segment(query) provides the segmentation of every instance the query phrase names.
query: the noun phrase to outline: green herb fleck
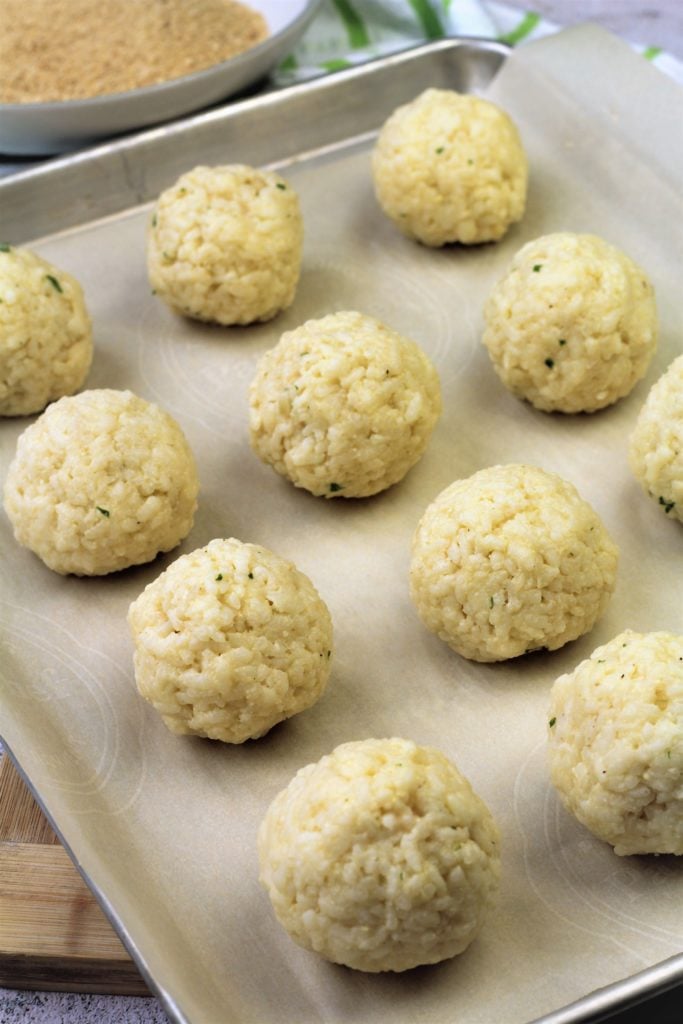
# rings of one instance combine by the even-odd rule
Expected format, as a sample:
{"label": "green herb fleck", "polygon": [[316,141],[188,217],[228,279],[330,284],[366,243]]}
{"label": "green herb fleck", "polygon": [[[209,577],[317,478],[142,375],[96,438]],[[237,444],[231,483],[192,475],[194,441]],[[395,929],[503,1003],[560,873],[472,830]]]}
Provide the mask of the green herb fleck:
{"label": "green herb fleck", "polygon": [[665,513],[667,514],[673,509],[675,505],[675,501],[669,501],[660,495],[658,500],[660,505],[664,507]]}
{"label": "green herb fleck", "polygon": [[535,264],[532,269],[533,269],[533,272],[539,272],[542,268],[542,264]]}
{"label": "green herb fleck", "polygon": [[556,722],[556,717],[552,717],[549,721],[549,727],[551,728],[555,726]]}
{"label": "green herb fleck", "polygon": [[329,659],[331,656],[331,650],[327,650],[327,658]]}
{"label": "green herb fleck", "polygon": [[53,287],[57,292],[62,293],[63,291],[60,283],[57,278],[52,275],[48,274],[47,273],[46,277]]}
{"label": "green herb fleck", "polygon": [[187,194],[187,188],[183,187],[181,187],[178,192],[178,196],[183,196]]}
{"label": "green herb fleck", "polygon": [[553,359],[551,358],[546,358],[544,362],[547,367],[552,369],[553,368],[555,364]]}
{"label": "green herb fleck", "polygon": [[492,595],[489,600],[489,607],[491,610],[494,606],[494,599]]}
{"label": "green herb fleck", "polygon": [[110,511],[100,506],[96,506],[97,511],[98,511],[104,516],[107,518],[111,517],[110,516]]}
{"label": "green herb fleck", "polygon": [[152,227],[156,227],[157,225],[157,216],[158,215],[154,214],[151,221]]}
{"label": "green herb fleck", "polygon": [[559,345],[562,346],[566,345],[566,339],[559,339]]}
{"label": "green herb fleck", "polygon": [[671,751],[669,748],[666,752],[668,760],[669,759],[671,759]]}
{"label": "green herb fleck", "polygon": [[329,491],[333,493],[340,492],[338,491],[342,490],[344,485],[335,482],[331,482],[329,486]]}
{"label": "green herb fleck", "polygon": [[255,578],[254,577],[253,572],[249,572],[248,574],[248,578],[251,579]]}
{"label": "green herb fleck", "polygon": [[223,579],[223,575],[222,573],[218,573],[215,578],[215,581],[222,581]]}
{"label": "green herb fleck", "polygon": [[605,659],[597,659],[597,663],[599,664],[603,664],[605,663]]}
{"label": "green herb fleck", "polygon": [[0,252],[4,252],[7,253],[11,251],[11,247],[10,244],[6,243],[0,243]]}
{"label": "green herb fleck", "polygon": [[436,154],[442,154],[444,151],[444,147],[442,146],[438,147],[435,149]]}
{"label": "green herb fleck", "polygon": [[473,166],[474,162],[472,159],[468,159],[467,163],[471,166],[472,164]]}
{"label": "green herb fleck", "polygon": [[280,182],[276,183],[276,188],[280,189],[281,190],[286,190],[286,186],[287,187],[284,183],[278,183]]}

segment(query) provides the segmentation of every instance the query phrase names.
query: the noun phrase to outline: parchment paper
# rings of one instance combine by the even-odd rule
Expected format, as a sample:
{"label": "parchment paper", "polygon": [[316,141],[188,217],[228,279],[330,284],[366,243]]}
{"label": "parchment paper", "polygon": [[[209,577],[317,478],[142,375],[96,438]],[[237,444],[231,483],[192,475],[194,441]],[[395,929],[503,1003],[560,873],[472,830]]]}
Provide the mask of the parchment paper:
{"label": "parchment paper", "polygon": [[[400,237],[374,204],[366,143],[284,168],[301,198],[306,226],[305,266],[295,304],[273,323],[246,329],[211,328],[176,318],[150,293],[144,267],[144,210],[34,243],[39,252],[80,278],[95,324],[97,352],[88,387],[129,387],[175,414],[198,457],[202,488],[195,528],[180,549],[148,566],[101,579],[61,578],[16,544],[2,517],[2,732],[76,856],[123,924],[162,993],[193,1024],[218,1022],[476,1024],[525,1022],[680,951],[683,941],[682,864],[674,858],[618,858],[563,812],[549,785],[544,758],[548,692],[554,679],[624,628],[681,630],[683,529],[643,495],[628,471],[625,442],[649,387],[681,349],[683,93],[624,45],[599,30],[581,28],[529,46],[512,55],[490,92],[520,126],[532,167],[528,211],[522,222],[498,245],[430,251]],[[256,877],[255,833],[268,803],[298,769],[347,740],[392,734],[439,747],[458,764],[496,815],[504,837],[503,878],[498,906],[470,950],[454,961],[396,976],[368,976],[326,963],[294,945],[276,922]],[[135,691],[125,614],[130,601],[178,554],[228,535],[266,545],[294,561],[315,583],[333,614],[336,636],[332,680],[320,704],[256,742],[237,747],[171,735]],[[591,634],[551,655],[538,654],[494,666],[469,664],[424,630],[410,604],[406,581],[411,534],[425,506],[444,486],[485,466],[510,461],[530,462],[563,474],[595,506],[622,551],[617,589],[607,613]],[[441,374],[445,409],[427,453],[402,484],[370,500],[324,502],[291,487],[251,454],[246,433],[246,390],[259,355],[303,320],[348,307],[376,316],[423,344]],[[562,229],[595,232],[623,248],[645,267],[655,283],[661,322],[660,348],[645,381],[613,408],[591,416],[545,416],[510,396],[496,378],[480,342],[483,301],[519,246],[540,234]],[[3,473],[26,420],[0,424]]]}

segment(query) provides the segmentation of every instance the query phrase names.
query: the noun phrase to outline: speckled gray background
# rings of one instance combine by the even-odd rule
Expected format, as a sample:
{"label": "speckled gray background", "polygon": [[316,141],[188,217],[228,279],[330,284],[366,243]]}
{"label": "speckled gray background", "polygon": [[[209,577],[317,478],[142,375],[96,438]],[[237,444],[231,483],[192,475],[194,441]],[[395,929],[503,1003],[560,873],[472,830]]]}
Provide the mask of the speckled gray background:
{"label": "speckled gray background", "polygon": [[524,11],[532,9],[548,19],[565,26],[587,21],[595,22],[626,39],[647,46],[659,47],[683,60],[683,4],[678,0],[653,0],[647,3],[636,0],[528,0],[503,0],[510,6]]}
{"label": "speckled gray background", "polygon": [[95,995],[13,991],[0,989],[0,1023],[5,1024],[96,1024],[167,1024],[168,1018],[157,1001],[151,998],[135,997],[112,997]]}

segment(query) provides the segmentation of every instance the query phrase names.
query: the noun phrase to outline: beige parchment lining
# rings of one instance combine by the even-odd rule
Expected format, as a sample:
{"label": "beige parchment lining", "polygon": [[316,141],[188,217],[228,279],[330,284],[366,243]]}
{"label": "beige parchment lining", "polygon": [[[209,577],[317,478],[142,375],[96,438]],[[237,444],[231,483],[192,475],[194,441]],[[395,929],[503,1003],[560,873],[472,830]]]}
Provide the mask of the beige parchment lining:
{"label": "beige parchment lining", "polygon": [[[202,488],[195,528],[180,550],[140,569],[92,580],[57,577],[13,541],[6,517],[0,522],[3,587],[0,601],[2,732],[83,866],[123,922],[156,981],[193,1024],[221,1021],[428,1024],[520,1024],[680,951],[683,942],[682,865],[674,858],[617,858],[562,811],[547,781],[544,740],[548,691],[554,678],[624,628],[681,630],[683,532],[643,495],[627,469],[626,440],[648,388],[681,349],[682,202],[674,181],[682,144],[666,127],[683,121],[683,93],[621,43],[598,30],[581,28],[523,48],[509,60],[489,92],[518,122],[533,167],[526,219],[496,246],[430,251],[400,237],[374,204],[366,144],[283,168],[301,198],[306,226],[305,260],[299,292],[292,308],[270,324],[226,331],[174,318],[149,292],[144,265],[145,214],[137,211],[35,244],[38,251],[81,280],[95,324],[97,350],[89,387],[130,387],[176,415],[198,457]],[[499,902],[478,940],[457,960],[397,976],[368,976],[331,965],[296,947],[276,924],[256,878],[255,834],[266,806],[297,769],[346,740],[393,734],[437,746],[456,762],[497,816],[504,838],[503,879]],[[171,735],[135,691],[125,614],[130,601],[178,554],[231,535],[270,546],[307,572],[330,607],[336,628],[332,680],[321,703],[257,742],[235,748]],[[487,465],[511,461],[534,462],[571,480],[600,513],[622,552],[617,590],[606,615],[590,635],[551,655],[535,655],[492,667],[467,663],[423,630],[408,600],[407,571],[411,533],[426,504],[448,483]],[[441,372],[445,410],[426,455],[401,485],[371,500],[326,502],[294,489],[251,455],[246,434],[246,390],[259,355],[298,322],[346,307],[375,315],[422,344]],[[646,268],[655,283],[661,322],[660,349],[645,381],[616,407],[590,417],[555,417],[536,412],[504,392],[480,343],[482,303],[518,247],[527,240],[554,230],[592,231],[622,247]],[[25,420],[0,423],[3,475]]]}

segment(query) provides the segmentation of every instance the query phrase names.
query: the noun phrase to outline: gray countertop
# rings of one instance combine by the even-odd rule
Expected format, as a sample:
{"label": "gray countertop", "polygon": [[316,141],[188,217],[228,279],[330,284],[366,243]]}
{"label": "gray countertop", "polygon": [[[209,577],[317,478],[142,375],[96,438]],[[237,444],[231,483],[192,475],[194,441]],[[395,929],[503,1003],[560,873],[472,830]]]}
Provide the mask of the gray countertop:
{"label": "gray countertop", "polygon": [[506,0],[507,6],[518,8],[523,11],[533,9],[549,20],[562,25],[568,25],[589,21],[597,23],[623,38],[648,47],[658,47],[683,60],[683,4],[678,0],[653,0],[647,3],[636,0],[532,0],[528,3],[518,0]]}
{"label": "gray countertop", "polygon": [[[683,60],[683,4],[678,0],[655,0],[645,3],[634,0],[532,0],[528,3],[515,0],[507,5],[525,11],[532,8],[546,18],[560,25],[566,25],[593,20],[626,39],[648,46],[659,47]],[[122,997],[60,993],[28,992],[0,989],[0,1024],[166,1024],[167,1018],[159,1003],[154,998]],[[640,1024],[645,1020],[653,1020],[660,1024],[679,1024],[683,1018],[683,990],[679,988],[610,1018],[616,1024]],[[505,1024],[502,1006],[499,1021],[488,1024]]]}

